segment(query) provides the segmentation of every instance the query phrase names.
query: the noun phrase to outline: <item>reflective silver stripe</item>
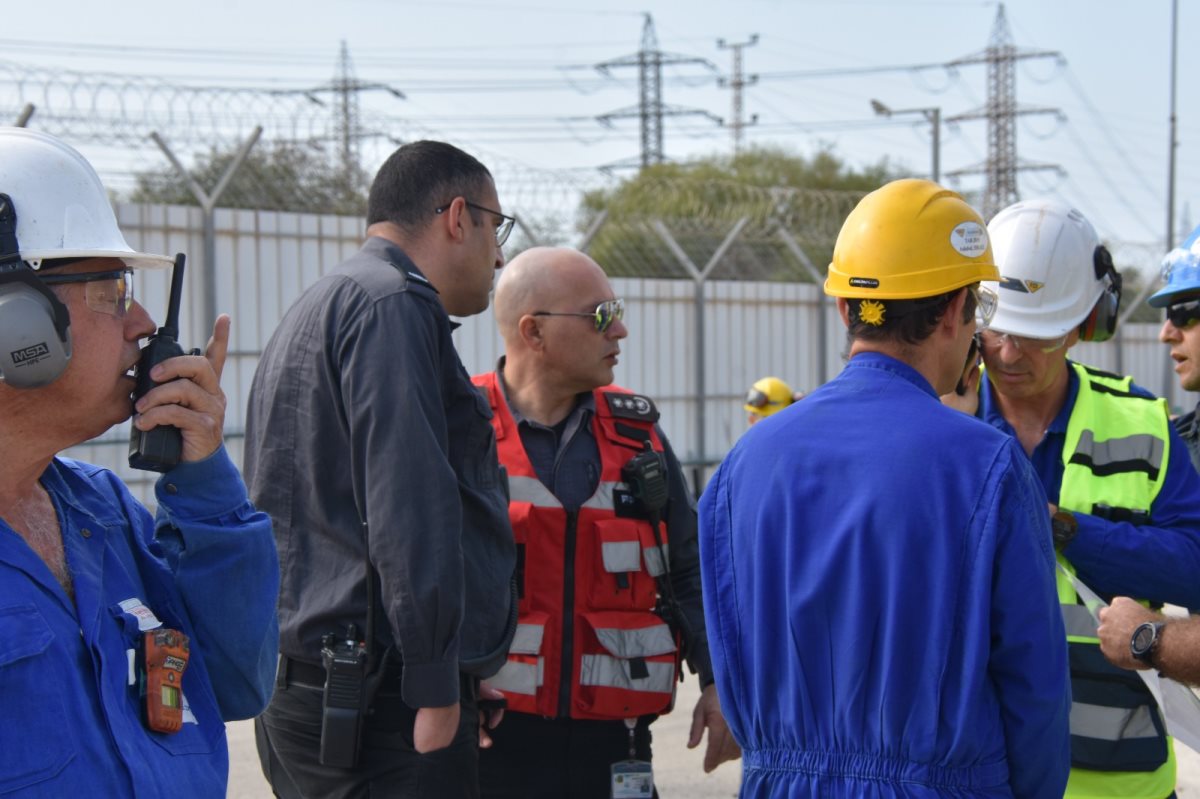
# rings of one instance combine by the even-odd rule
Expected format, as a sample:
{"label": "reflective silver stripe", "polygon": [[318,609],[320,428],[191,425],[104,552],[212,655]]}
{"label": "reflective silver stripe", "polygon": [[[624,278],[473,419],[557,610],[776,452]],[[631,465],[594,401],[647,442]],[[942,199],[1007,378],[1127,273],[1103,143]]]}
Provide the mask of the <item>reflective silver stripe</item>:
{"label": "reflective silver stripe", "polygon": [[1093,638],[1098,639],[1097,623],[1085,606],[1080,604],[1060,604],[1065,629],[1068,636]]}
{"label": "reflective silver stripe", "polygon": [[594,630],[602,646],[610,653],[621,658],[643,657],[666,654],[675,651],[675,643],[667,624],[655,624],[648,627],[632,629],[610,628],[595,628]]}
{"label": "reflective silver stripe", "polygon": [[672,691],[675,668],[672,662],[645,662],[649,675],[644,679],[635,679],[630,676],[629,661],[602,655],[584,655],[581,660],[581,672],[580,681],[582,685],[620,688],[634,691],[668,693]]}
{"label": "reflective silver stripe", "polygon": [[1143,738],[1155,738],[1160,735],[1153,724],[1150,707],[1144,705],[1132,709],[1101,706],[1073,701],[1070,713],[1070,730],[1072,735],[1109,741]]}
{"label": "reflective silver stripe", "polygon": [[540,652],[545,628],[543,624],[522,624],[518,625],[509,649],[509,653],[535,655]]}
{"label": "reflective silver stripe", "polygon": [[1085,429],[1081,433],[1075,453],[1089,456],[1092,468],[1102,470],[1106,466],[1142,460],[1157,472],[1161,468],[1164,452],[1164,441],[1152,435],[1139,434],[1097,442],[1092,430]]}
{"label": "reflective silver stripe", "polygon": [[593,509],[606,510],[612,510],[616,507],[614,497],[614,491],[619,489],[627,492],[628,488],[624,482],[601,482],[598,486],[596,491],[588,500],[583,503],[582,507]]}
{"label": "reflective silver stripe", "polygon": [[487,680],[489,685],[504,691],[532,696],[543,682],[543,658],[538,658],[536,664],[515,661],[511,660],[507,661],[498,673]]}
{"label": "reflective silver stripe", "polygon": [[[657,577],[667,571],[664,567],[663,559],[658,547],[655,545],[643,549],[642,551],[645,562],[647,572],[653,577]],[[669,563],[669,543],[664,542],[661,553],[666,555]]]}
{"label": "reflective silver stripe", "polygon": [[607,572],[618,573],[636,572],[640,570],[640,543],[635,541],[602,542],[602,556],[604,568]]}
{"label": "reflective silver stripe", "polygon": [[540,480],[535,477],[509,475],[510,502],[529,502],[535,506],[546,507],[561,507],[561,503]]}

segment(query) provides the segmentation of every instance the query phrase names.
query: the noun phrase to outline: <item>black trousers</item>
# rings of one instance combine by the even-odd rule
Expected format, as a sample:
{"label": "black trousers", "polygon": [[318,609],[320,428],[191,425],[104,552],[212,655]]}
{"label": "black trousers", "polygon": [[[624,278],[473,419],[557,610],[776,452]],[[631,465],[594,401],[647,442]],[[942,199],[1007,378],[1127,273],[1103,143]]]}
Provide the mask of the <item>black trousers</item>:
{"label": "black trousers", "polygon": [[358,766],[349,770],[319,764],[319,753],[323,688],[294,681],[277,688],[268,709],[255,721],[256,742],[262,769],[276,796],[285,799],[365,799],[369,797],[478,799],[478,712],[475,705],[477,681],[464,675],[460,687],[461,716],[457,733],[450,747],[427,754],[416,753],[413,744],[413,728],[416,712],[401,701],[396,687],[380,689],[366,723]]}
{"label": "black trousers", "polygon": [[[600,721],[544,718],[516,712],[506,712],[503,721],[491,735],[495,744],[490,749],[480,750],[479,763],[480,795],[485,799],[608,799],[611,795],[611,764],[629,759],[629,732],[623,721]],[[636,760],[651,761],[651,740],[650,723],[657,716],[645,716],[639,719],[635,731]]]}

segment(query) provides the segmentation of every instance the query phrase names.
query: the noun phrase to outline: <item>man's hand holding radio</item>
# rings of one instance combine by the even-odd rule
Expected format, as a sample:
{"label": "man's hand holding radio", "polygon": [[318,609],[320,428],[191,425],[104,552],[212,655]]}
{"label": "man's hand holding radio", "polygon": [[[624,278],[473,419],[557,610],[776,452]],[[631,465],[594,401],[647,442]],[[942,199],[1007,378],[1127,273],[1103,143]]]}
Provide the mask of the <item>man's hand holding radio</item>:
{"label": "man's hand holding radio", "polygon": [[140,430],[149,430],[160,425],[171,425],[179,428],[182,434],[182,462],[193,462],[205,459],[222,445],[226,398],[219,383],[227,355],[231,321],[227,314],[221,314],[216,321],[204,355],[183,355],[167,359],[154,367],[150,375],[160,384],[136,401],[133,424]]}

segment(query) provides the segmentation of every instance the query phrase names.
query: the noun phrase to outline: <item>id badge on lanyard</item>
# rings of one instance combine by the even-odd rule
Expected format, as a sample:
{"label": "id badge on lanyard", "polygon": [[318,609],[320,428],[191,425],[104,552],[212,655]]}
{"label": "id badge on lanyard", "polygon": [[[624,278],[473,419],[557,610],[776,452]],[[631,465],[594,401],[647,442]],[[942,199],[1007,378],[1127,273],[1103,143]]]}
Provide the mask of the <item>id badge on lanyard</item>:
{"label": "id badge on lanyard", "polygon": [[654,795],[654,782],[651,762],[636,760],[635,733],[637,719],[626,719],[625,724],[629,733],[629,759],[614,763],[611,767],[611,799],[648,799]]}

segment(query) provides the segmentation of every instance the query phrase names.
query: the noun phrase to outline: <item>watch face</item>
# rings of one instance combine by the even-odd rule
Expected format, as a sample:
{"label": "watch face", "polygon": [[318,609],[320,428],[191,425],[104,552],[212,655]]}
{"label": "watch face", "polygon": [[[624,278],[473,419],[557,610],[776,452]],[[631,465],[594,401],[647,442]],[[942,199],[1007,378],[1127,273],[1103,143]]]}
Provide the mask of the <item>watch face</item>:
{"label": "watch face", "polygon": [[1135,655],[1142,655],[1149,651],[1156,637],[1156,632],[1154,626],[1148,622],[1138,627],[1134,634],[1132,641],[1132,650]]}

